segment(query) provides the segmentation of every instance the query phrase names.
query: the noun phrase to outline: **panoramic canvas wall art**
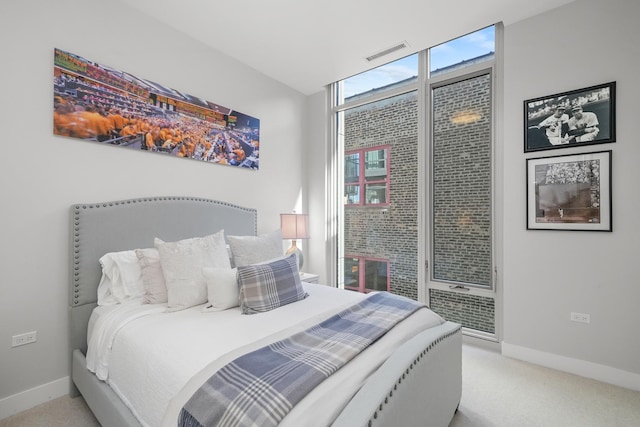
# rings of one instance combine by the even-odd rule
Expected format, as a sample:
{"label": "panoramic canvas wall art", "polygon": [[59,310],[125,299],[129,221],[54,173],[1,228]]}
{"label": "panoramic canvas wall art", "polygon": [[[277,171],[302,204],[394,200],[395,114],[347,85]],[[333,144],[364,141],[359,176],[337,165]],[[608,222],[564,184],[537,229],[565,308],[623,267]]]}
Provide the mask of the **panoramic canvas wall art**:
{"label": "panoramic canvas wall art", "polygon": [[54,134],[88,141],[214,163],[257,170],[259,166],[259,119],[113,68],[93,62],[77,55],[55,48],[54,57]]}

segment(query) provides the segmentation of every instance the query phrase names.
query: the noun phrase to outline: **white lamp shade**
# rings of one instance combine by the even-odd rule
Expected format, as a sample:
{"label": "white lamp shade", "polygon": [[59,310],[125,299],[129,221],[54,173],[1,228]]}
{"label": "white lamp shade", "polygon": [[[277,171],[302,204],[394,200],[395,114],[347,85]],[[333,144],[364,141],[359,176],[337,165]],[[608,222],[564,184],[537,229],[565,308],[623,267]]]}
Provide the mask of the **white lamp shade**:
{"label": "white lamp shade", "polygon": [[308,214],[297,214],[281,214],[281,230],[283,239],[306,239],[310,237],[309,235]]}

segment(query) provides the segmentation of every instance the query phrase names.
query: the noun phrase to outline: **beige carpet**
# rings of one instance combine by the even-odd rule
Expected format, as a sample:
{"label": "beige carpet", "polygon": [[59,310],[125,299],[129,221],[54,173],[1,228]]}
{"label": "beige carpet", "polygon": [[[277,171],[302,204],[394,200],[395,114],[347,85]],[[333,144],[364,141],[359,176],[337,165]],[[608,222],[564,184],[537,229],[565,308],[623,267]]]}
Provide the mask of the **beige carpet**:
{"label": "beige carpet", "polygon": [[449,427],[487,427],[491,426],[504,427],[640,427],[640,392],[625,389],[582,377],[545,368],[502,356],[498,353],[465,344],[463,348],[463,389],[460,407]]}
{"label": "beige carpet", "polygon": [[31,409],[0,421],[0,427],[99,427],[100,425],[91,412],[82,398],[71,398],[67,395],[47,402]]}
{"label": "beige carpet", "polygon": [[[449,427],[636,427],[640,427],[640,392],[624,389],[581,377],[544,368],[504,357],[495,352],[468,345],[463,345],[463,393],[459,410]],[[64,396],[38,406],[32,409],[0,421],[0,427],[91,427],[99,425],[81,398],[72,399]]]}

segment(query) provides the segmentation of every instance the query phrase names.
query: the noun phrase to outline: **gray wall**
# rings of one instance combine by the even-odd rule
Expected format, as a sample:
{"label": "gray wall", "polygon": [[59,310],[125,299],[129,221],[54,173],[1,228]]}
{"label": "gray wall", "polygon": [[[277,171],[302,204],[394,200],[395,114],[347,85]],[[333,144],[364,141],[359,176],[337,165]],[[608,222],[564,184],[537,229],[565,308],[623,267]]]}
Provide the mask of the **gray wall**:
{"label": "gray wall", "polygon": [[[94,0],[39,0],[27,2],[5,1],[0,2],[0,37],[2,96],[0,107],[3,152],[0,158],[0,331],[0,419],[5,397],[69,376],[67,295],[69,238],[68,219],[70,204],[78,202],[93,202],[146,196],[179,195],[218,199],[258,209],[258,232],[263,233],[279,228],[279,212],[300,211],[305,192],[301,185],[306,97],[299,93],[133,10],[126,9],[119,3]],[[243,112],[261,120],[261,169],[252,171],[106,146],[52,135],[53,89],[53,47],[62,49]],[[11,349],[11,335],[37,330],[39,340],[34,344]]]}
{"label": "gray wall", "polygon": [[[640,32],[636,21],[640,13],[640,2],[624,0],[581,0],[505,28],[504,81],[504,183],[504,266],[504,344],[583,361],[640,375],[640,311],[637,306],[640,299],[640,224],[639,220],[640,144],[637,135],[637,114],[640,97]],[[603,150],[613,149],[613,232],[527,231],[525,225],[525,158]],[[617,80],[617,143],[523,154],[523,100],[603,83]],[[569,321],[570,311],[591,314],[591,324],[583,324]]]}

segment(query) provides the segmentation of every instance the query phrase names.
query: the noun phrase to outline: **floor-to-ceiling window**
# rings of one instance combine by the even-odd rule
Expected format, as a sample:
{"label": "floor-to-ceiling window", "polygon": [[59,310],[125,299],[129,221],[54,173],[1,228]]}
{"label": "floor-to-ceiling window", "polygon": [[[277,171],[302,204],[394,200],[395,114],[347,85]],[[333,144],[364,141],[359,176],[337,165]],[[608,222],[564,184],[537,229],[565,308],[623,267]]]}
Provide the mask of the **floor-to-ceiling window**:
{"label": "floor-to-ceiling window", "polygon": [[[494,121],[495,27],[490,27],[477,32],[445,43],[429,50],[430,64],[427,82],[429,106],[428,110],[429,154],[427,233],[429,269],[427,277],[428,300],[432,309],[447,319],[461,323],[467,331],[487,338],[496,337],[496,308],[493,216],[494,174],[493,162],[494,144],[493,125]],[[480,55],[467,51],[469,43],[483,43],[490,52]]]}
{"label": "floor-to-ceiling window", "polygon": [[[341,287],[358,291],[385,290],[427,302],[432,309],[448,319],[462,323],[466,329],[490,336],[495,335],[495,311],[493,211],[493,86],[495,51],[494,26],[338,82],[334,84],[337,144],[342,199],[338,215],[340,222],[337,277]],[[395,80],[382,80],[395,75]]]}

